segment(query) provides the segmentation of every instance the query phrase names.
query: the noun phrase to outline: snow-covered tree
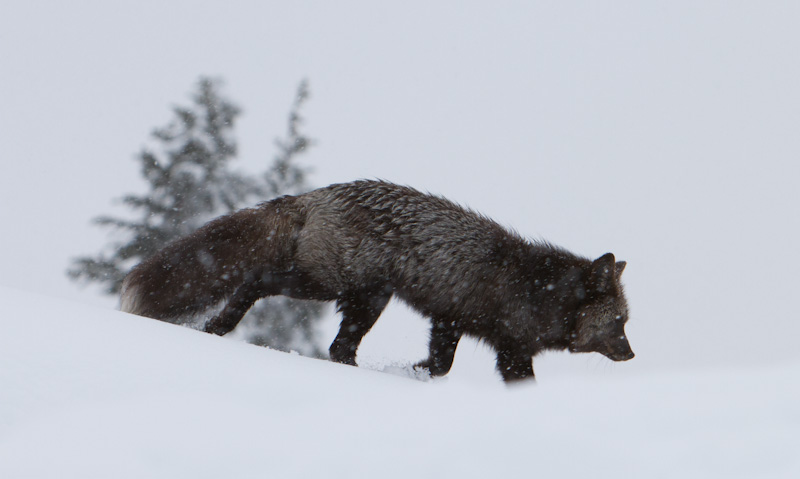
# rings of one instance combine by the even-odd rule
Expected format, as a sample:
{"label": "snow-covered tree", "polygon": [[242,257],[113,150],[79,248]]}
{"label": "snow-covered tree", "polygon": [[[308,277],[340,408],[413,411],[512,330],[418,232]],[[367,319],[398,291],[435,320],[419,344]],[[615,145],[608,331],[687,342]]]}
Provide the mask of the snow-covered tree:
{"label": "snow-covered tree", "polygon": [[[311,144],[311,140],[300,132],[301,119],[300,109],[308,97],[308,82],[301,82],[290,114],[287,138],[277,141],[278,153],[262,177],[246,175],[232,170],[229,164],[238,152],[232,131],[241,109],[219,94],[220,82],[207,78],[201,78],[190,106],[173,108],[174,118],[166,127],[155,129],[152,135],[160,150],[144,149],[137,158],[141,166],[141,173],[149,188],[144,195],[126,195],[120,200],[139,214],[136,219],[102,216],[95,219],[95,224],[116,229],[127,240],[113,243],[97,256],[77,258],[67,273],[74,280],[101,283],[108,294],[118,294],[123,279],[132,266],[153,254],[171,241],[192,232],[212,218],[283,194],[299,193],[307,189],[305,170],[296,164],[295,158]],[[317,303],[271,298],[258,304],[246,317],[241,327],[244,338],[257,344],[319,356],[321,352],[314,340],[315,323],[321,317],[321,306]]]}
{"label": "snow-covered tree", "polygon": [[[242,335],[248,342],[281,350],[293,350],[307,356],[321,357],[325,354],[315,339],[316,325],[323,312],[323,304],[318,302],[297,300],[281,296],[261,300],[249,311],[234,333]],[[272,198],[286,194],[299,194],[307,191],[311,188],[306,181],[307,171],[296,163],[296,156],[304,152],[314,142],[300,131],[303,121],[299,111],[309,96],[307,81],[302,81],[298,88],[294,103],[289,115],[288,126],[285,138],[276,140],[278,151],[270,166],[264,174],[259,193],[264,198]]]}

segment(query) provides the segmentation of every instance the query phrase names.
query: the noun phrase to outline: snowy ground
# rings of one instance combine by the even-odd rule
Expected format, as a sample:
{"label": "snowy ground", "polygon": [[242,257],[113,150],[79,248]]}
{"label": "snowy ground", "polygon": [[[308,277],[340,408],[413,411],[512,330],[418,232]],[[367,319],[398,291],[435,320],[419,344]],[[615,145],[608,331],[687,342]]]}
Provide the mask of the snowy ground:
{"label": "snowy ground", "polygon": [[425,382],[363,368],[354,368],[277,352],[143,318],[0,287],[0,459],[0,478],[286,478],[293,477],[338,478],[511,477],[800,478],[800,458],[797,448],[800,425],[800,364],[788,363],[765,369],[601,376],[552,375],[536,384],[507,388],[501,382],[477,383],[454,378]]}

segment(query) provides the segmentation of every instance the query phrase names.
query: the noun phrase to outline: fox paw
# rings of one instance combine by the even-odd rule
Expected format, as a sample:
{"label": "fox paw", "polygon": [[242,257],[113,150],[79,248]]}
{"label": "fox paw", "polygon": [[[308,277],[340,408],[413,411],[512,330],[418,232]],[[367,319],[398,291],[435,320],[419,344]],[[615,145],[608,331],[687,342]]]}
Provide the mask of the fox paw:
{"label": "fox paw", "polygon": [[203,328],[203,331],[212,334],[223,336],[233,329],[226,325],[216,317],[208,321]]}
{"label": "fox paw", "polygon": [[429,359],[419,362],[414,365],[414,370],[423,371],[427,371],[431,377],[444,376],[449,372],[449,368],[442,367]]}
{"label": "fox paw", "polygon": [[357,366],[354,355],[343,355],[331,353],[330,356],[330,360],[337,363],[349,365],[353,366]]}

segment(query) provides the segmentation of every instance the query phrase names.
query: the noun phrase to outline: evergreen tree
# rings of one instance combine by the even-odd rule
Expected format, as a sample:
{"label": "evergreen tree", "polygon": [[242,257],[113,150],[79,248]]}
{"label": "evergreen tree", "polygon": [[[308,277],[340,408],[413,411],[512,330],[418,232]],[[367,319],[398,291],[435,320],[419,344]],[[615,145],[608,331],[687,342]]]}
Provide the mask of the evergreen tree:
{"label": "evergreen tree", "polygon": [[[253,306],[233,333],[254,344],[282,350],[293,350],[307,356],[321,357],[325,354],[316,341],[316,323],[323,313],[323,304],[318,302],[297,300],[281,296],[262,299]],[[275,141],[278,152],[264,175],[260,193],[265,198],[272,198],[286,194],[297,194],[307,192],[310,188],[306,181],[307,170],[297,165],[295,161],[296,156],[306,150],[314,142],[299,131],[303,121],[300,115],[300,109],[309,96],[307,81],[302,81],[299,86],[296,97],[289,116],[286,138]]]}
{"label": "evergreen tree", "polygon": [[[295,164],[294,159],[310,145],[311,141],[298,130],[302,120],[299,110],[308,97],[308,87],[305,81],[301,83],[290,114],[287,139],[277,142],[279,152],[260,180],[232,171],[229,163],[236,155],[236,145],[232,131],[241,109],[218,94],[219,82],[201,77],[191,107],[174,107],[174,120],[166,127],[157,129],[151,134],[161,147],[160,154],[145,148],[138,156],[142,175],[150,188],[145,195],[127,195],[121,199],[124,204],[139,212],[139,218],[134,220],[103,216],[94,219],[95,223],[121,231],[129,239],[111,245],[108,253],[101,253],[96,257],[80,257],[67,272],[72,279],[103,284],[107,293],[115,295],[119,293],[122,281],[131,267],[153,254],[171,241],[194,231],[212,218],[279,195],[306,191],[305,170]],[[246,317],[240,335],[254,343],[284,350],[293,349],[304,354],[319,356],[321,352],[314,341],[314,325],[321,315],[321,306],[317,303],[271,298],[268,305],[258,304]]]}

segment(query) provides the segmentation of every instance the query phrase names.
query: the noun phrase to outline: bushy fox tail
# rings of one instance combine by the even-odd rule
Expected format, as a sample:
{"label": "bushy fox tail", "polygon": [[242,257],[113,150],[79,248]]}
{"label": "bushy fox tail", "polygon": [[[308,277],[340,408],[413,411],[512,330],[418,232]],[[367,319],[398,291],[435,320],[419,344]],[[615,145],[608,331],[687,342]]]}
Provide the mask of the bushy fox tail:
{"label": "bushy fox tail", "polygon": [[172,321],[204,311],[230,295],[250,275],[256,274],[259,268],[284,268],[291,264],[292,245],[302,224],[291,197],[284,197],[260,205],[255,208],[241,210],[215,219],[193,233],[175,241],[138,265],[126,276],[121,289],[120,309],[125,312],[167,321]]}

